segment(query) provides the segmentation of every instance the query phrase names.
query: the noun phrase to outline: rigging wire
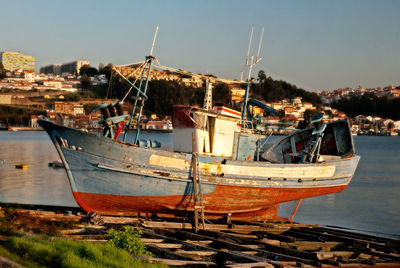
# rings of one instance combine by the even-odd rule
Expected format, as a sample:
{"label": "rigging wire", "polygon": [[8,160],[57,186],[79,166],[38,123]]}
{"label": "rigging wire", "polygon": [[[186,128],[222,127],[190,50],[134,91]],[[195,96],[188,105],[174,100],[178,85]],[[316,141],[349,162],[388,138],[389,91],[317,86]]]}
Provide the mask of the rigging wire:
{"label": "rigging wire", "polygon": [[[122,100],[123,103],[127,97],[130,93],[132,89],[138,80],[139,79],[139,75],[137,75],[135,80],[132,84],[131,86]],[[148,62],[149,60],[147,59],[146,61],[142,63],[142,65],[138,68],[139,70],[138,74],[139,72],[140,74],[143,70],[145,66]],[[128,77],[129,79],[129,76]]]}

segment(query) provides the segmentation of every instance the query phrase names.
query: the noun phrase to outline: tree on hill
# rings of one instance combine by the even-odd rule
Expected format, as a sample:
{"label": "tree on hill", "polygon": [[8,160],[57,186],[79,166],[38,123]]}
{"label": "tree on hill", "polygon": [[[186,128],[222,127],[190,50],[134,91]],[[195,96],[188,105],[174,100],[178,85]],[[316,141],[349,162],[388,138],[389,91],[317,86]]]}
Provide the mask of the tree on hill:
{"label": "tree on hill", "polygon": [[81,77],[80,81],[81,83],[81,87],[84,89],[88,89],[90,88],[92,83],[90,77],[88,75],[84,74]]}
{"label": "tree on hill", "polygon": [[113,65],[110,63],[105,66],[101,64],[100,63],[98,73],[101,74],[105,74],[106,77],[108,81],[110,81]]}
{"label": "tree on hill", "polygon": [[82,77],[82,75],[86,75],[90,77],[92,77],[98,74],[98,70],[96,68],[92,67],[88,64],[83,65],[80,69],[79,73]]}
{"label": "tree on hill", "polygon": [[222,104],[226,106],[230,106],[231,94],[231,92],[227,84],[220,82],[214,86],[213,91],[212,98],[213,96],[213,102],[216,103]]}
{"label": "tree on hill", "polygon": [[205,88],[196,88],[191,86],[187,86],[183,84],[176,81],[154,80],[149,82],[148,94],[148,98],[144,106],[146,111],[149,112],[158,114],[162,116],[168,114],[170,108],[174,105],[180,104],[187,105],[193,105],[197,106],[201,106],[204,98]]}
{"label": "tree on hill", "polygon": [[310,92],[300,88],[298,88],[294,85],[282,80],[275,80],[267,76],[263,70],[260,70],[258,74],[258,83],[252,85],[251,90],[251,96],[260,99],[273,102],[281,100],[287,98],[292,99],[296,97],[302,97],[304,101],[307,101],[311,103],[316,106],[320,106],[322,102],[317,94],[313,92]]}
{"label": "tree on hill", "polygon": [[354,95],[347,98],[342,98],[337,101],[332,103],[331,106],[336,109],[340,110],[352,117],[362,114],[362,115],[366,115],[377,116],[385,118],[389,118],[393,120],[400,120],[400,109],[397,108],[400,107],[400,98],[390,98],[386,96],[379,97],[372,93],[366,93],[362,96]]}
{"label": "tree on hill", "polygon": [[0,79],[6,78],[6,70],[5,70],[3,65],[0,61]]}

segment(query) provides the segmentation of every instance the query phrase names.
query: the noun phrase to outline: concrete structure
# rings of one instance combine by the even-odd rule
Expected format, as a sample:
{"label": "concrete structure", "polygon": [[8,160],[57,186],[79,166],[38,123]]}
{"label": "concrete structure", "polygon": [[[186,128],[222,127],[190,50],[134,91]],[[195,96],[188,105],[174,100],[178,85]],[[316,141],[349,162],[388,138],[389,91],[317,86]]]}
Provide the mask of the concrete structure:
{"label": "concrete structure", "polygon": [[48,74],[61,75],[61,64],[52,64],[40,68],[40,73]]}
{"label": "concrete structure", "polygon": [[25,70],[34,71],[35,67],[35,58],[31,56],[27,56],[22,54],[18,52],[13,52],[7,51],[5,52],[1,52],[0,57],[0,61],[3,65],[6,70],[13,71],[18,69]]}
{"label": "concrete structure", "polygon": [[71,62],[62,64],[53,64],[45,66],[40,68],[40,73],[58,75],[69,75],[67,74],[79,75],[80,68],[84,65],[90,65],[89,61],[88,61],[79,60]]}
{"label": "concrete structure", "polygon": [[66,74],[64,73],[73,74],[79,75],[80,68],[84,65],[90,65],[90,63],[89,61],[77,60],[79,61],[75,61],[68,63],[62,64],[61,67],[61,74]]}

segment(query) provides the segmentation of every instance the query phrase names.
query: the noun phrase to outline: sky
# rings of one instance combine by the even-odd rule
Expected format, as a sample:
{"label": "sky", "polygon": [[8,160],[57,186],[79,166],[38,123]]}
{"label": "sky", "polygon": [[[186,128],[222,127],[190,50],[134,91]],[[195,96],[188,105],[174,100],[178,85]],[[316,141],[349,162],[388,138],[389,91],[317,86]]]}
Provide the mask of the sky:
{"label": "sky", "polygon": [[390,85],[400,85],[400,1],[394,0],[270,0],[210,0],[194,1],[182,0],[138,1],[72,0],[68,1],[46,0],[31,1],[13,0],[0,0],[1,11],[0,16],[0,51],[17,51],[36,58],[36,69],[49,64],[69,62],[75,60],[89,60],[92,66],[97,68],[99,63],[119,65],[143,60],[149,54],[155,27],[160,26],[153,54],[162,65],[187,70],[195,73],[212,74],[222,78],[238,79],[244,66],[251,28],[254,27],[252,54],[256,54],[261,31],[264,26],[264,36],[260,55],[262,59],[251,73],[254,78],[260,69],[273,79],[284,80],[309,91],[333,90],[338,88],[362,86],[366,88]]}

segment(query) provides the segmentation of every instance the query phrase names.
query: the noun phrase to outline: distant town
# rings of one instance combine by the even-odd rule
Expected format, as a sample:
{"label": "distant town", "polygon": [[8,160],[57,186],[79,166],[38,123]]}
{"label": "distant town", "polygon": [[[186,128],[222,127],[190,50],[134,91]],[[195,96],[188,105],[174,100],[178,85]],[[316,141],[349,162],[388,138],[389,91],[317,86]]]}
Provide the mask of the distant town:
{"label": "distant town", "polygon": [[[35,73],[35,58],[16,52],[5,51],[0,53],[0,62],[3,68],[3,78],[0,71],[0,106],[22,109],[28,109],[33,112],[29,115],[29,120],[10,122],[6,115],[0,115],[0,127],[16,130],[21,130],[25,128],[38,129],[37,118],[44,118],[71,127],[91,129],[99,129],[100,125],[96,122],[102,119],[100,112],[90,113],[90,108],[105,102],[104,99],[87,96],[75,101],[71,94],[81,93],[85,91],[84,79],[88,79],[89,86],[100,86],[107,87],[110,78],[106,74],[98,72],[91,75],[81,74],[82,68],[90,69],[90,62],[85,60],[77,60],[60,64],[53,64],[41,67],[39,73]],[[367,93],[372,93],[378,96],[400,97],[400,87],[392,85],[370,89],[366,89],[360,86],[356,89],[347,88],[335,90],[331,92],[325,91],[318,93],[323,105],[318,106],[306,101],[301,96],[272,102],[264,102],[281,113],[281,117],[268,116],[268,121],[272,123],[286,121],[292,122],[296,125],[305,121],[318,110],[325,113],[324,120],[328,122],[346,118],[346,113],[328,106],[332,103],[349,96],[360,95]],[[213,83],[225,83],[229,90],[230,101],[234,107],[240,107],[244,97],[245,91],[243,84],[235,80],[219,79],[212,75],[192,74],[181,70],[175,71],[169,71],[153,69],[150,74],[150,80],[156,80],[175,81],[187,86],[200,88],[204,86],[206,79]],[[358,115],[352,118],[352,130],[354,134],[383,135],[393,135],[397,136],[400,131],[400,122],[375,116]],[[141,119],[141,128],[149,130],[172,131],[171,118],[167,115],[151,114]],[[115,70],[126,77],[138,76],[140,69],[138,64],[132,64],[127,66],[114,66]],[[263,110],[255,109],[254,113],[263,116]],[[126,114],[129,110],[130,105],[128,103],[124,108]],[[111,103],[114,100],[106,100]]]}

